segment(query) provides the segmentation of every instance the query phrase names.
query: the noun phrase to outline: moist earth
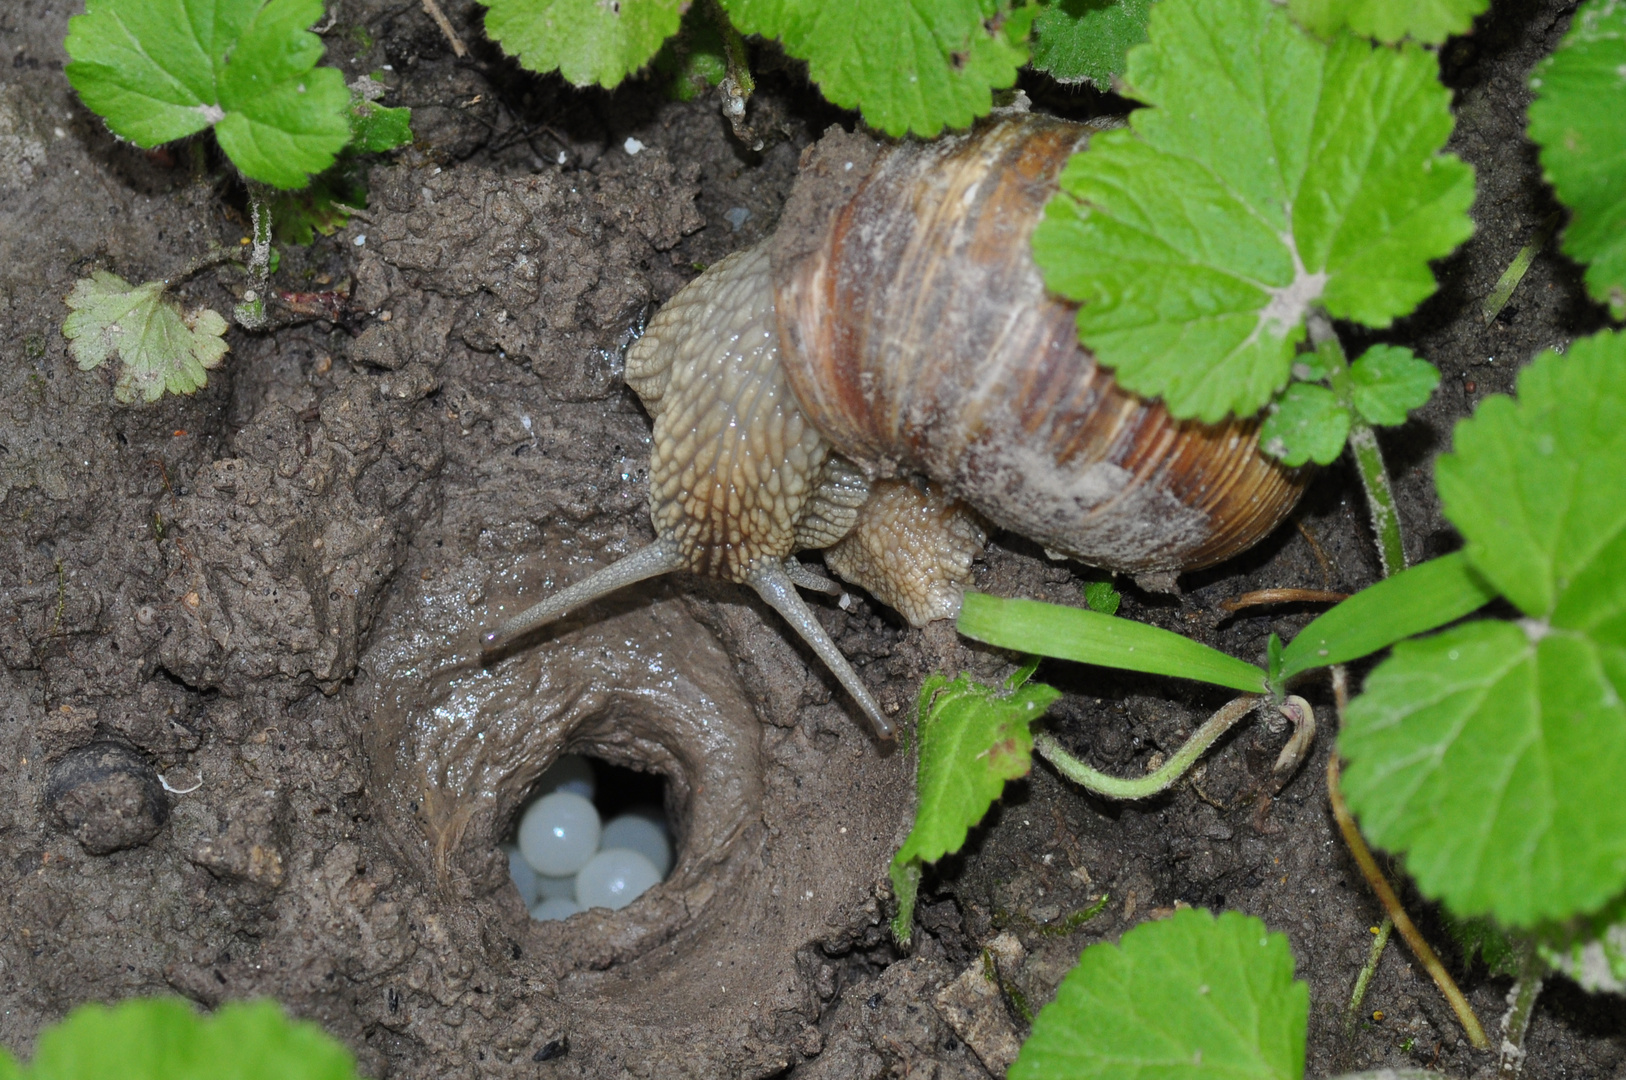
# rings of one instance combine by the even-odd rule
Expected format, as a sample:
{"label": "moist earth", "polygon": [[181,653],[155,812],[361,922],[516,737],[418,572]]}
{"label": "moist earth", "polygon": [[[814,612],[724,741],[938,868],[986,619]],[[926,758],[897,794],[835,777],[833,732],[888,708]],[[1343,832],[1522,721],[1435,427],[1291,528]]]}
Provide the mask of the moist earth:
{"label": "moist earth", "polygon": [[[283,243],[271,331],[231,334],[228,361],[196,396],[117,406],[108,371],[78,372],[59,331],[74,278],[105,268],[134,281],[170,276],[246,235],[243,195],[205,138],[147,153],[112,139],[63,79],[67,6],[19,0],[0,20],[0,499],[0,1042],[27,1057],[40,1030],[83,1001],[178,993],[203,1005],[269,995],[343,1040],[369,1077],[983,1077],[1000,1072],[1079,951],[1182,904],[1249,911],[1288,936],[1311,998],[1308,1075],[1386,1066],[1491,1076],[1494,1056],[1471,1048],[1432,984],[1398,943],[1386,951],[1352,1031],[1343,1011],[1381,915],[1335,833],[1322,784],[1332,712],[1324,685],[1305,690],[1325,720],[1312,760],[1277,792],[1269,769],[1287,734],[1256,722],[1219,744],[1190,780],[1160,799],[1120,806],[1082,795],[1041,763],[925,882],[913,952],[891,945],[885,864],[908,828],[910,758],[873,741],[843,692],[759,601],[736,587],[679,577],[608,600],[482,667],[477,634],[502,615],[646,543],[649,421],[619,378],[623,352],[652,311],[702,268],[771,232],[805,147],[846,116],[820,102],[797,65],[760,46],[753,151],[732,136],[714,98],[671,101],[649,82],[590,92],[522,73],[482,39],[478,6],[444,5],[471,53],[461,58],[420,6],[347,1],[324,31],[329,60],[351,77],[376,71],[412,114],[417,143],[370,170],[368,208],[308,248]],[[1572,4],[1506,3],[1441,52],[1459,117],[1452,147],[1478,169],[1475,238],[1437,267],[1441,291],[1383,339],[1412,346],[1443,371],[1435,399],[1384,440],[1414,560],[1459,546],[1432,493],[1432,461],[1479,399],[1510,390],[1519,364],[1603,325],[1572,264],[1546,246],[1501,314],[1487,324],[1479,303],[1556,208],[1522,129],[1529,69],[1562,37]],[[681,854],[671,879],[627,909],[543,925],[527,918],[496,846],[543,768],[565,750],[662,775]],[[1178,596],[1123,589],[1123,612],[1253,660],[1315,614],[1305,607],[1226,609],[1222,602],[1258,588],[1360,589],[1378,574],[1357,486],[1342,464],[1322,471],[1293,520],[1244,557],[1184,579]],[[1053,664],[1038,676],[1064,689],[1051,729],[1097,767],[1132,775],[1178,745],[1225,698],[1190,685]],[[943,668],[999,679],[1013,658],[963,642],[941,625],[916,632],[862,595],[847,609],[821,602],[818,615],[889,712],[910,711],[923,676]],[[1555,980],[1535,1013],[1526,1076],[1620,1077],[1626,1005]],[[1076,604],[1092,572],[1000,533],[976,572],[978,589]],[[1502,1011],[1509,983],[1460,957],[1435,909],[1407,897],[1488,1027]],[[1028,81],[1035,107],[1082,118],[1125,108],[1121,99]],[[245,283],[224,265],[193,275],[174,291],[183,302],[230,310]]]}

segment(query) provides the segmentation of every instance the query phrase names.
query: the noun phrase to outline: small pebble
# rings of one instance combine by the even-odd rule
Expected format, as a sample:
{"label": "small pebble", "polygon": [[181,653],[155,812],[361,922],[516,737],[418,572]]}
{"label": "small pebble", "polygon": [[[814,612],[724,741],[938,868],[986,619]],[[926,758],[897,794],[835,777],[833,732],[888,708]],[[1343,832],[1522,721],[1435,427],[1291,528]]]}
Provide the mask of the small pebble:
{"label": "small pebble", "polygon": [[645,148],[645,144],[634,138],[628,137],[623,145],[626,153],[634,156],[641,152]]}
{"label": "small pebble", "polygon": [[147,843],[160,832],[169,819],[170,803],[155,772],[141,754],[117,742],[96,742],[71,752],[54,765],[46,783],[46,804],[58,825],[72,834],[90,855],[103,855]]}
{"label": "small pebble", "polygon": [[730,225],[732,231],[737,232],[751,216],[750,209],[738,206],[730,209],[723,215]]}

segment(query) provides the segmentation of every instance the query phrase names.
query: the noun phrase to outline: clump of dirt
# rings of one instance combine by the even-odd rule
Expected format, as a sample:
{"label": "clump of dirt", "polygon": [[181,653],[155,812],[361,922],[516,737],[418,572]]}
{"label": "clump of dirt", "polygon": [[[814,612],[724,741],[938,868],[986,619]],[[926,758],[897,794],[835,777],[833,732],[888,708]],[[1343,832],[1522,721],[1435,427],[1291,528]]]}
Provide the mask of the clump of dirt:
{"label": "clump of dirt", "polygon": [[[811,140],[838,119],[770,49],[752,123],[772,137],[759,154],[734,141],[714,101],[670,102],[645,83],[606,95],[524,75],[482,41],[475,4],[444,5],[475,55],[461,61],[418,5],[347,4],[327,33],[329,61],[349,73],[379,71],[413,112],[417,144],[372,171],[369,208],[310,249],[285,248],[279,285],[328,295],[330,320],[280,307],[273,333],[231,333],[228,363],[196,397],[115,407],[108,372],[77,372],[58,331],[73,278],[102,267],[134,280],[162,277],[246,233],[241,200],[204,139],[147,155],[111,139],[62,78],[66,11],[22,0],[0,17],[10,67],[0,88],[0,892],[0,1042],[26,1054],[39,1030],[82,1001],[172,991],[203,1003],[270,994],[347,1042],[369,1076],[984,1076],[997,1071],[1079,951],[1179,902],[1248,910],[1289,935],[1313,1001],[1309,1073],[1403,1064],[1484,1073],[1433,988],[1397,947],[1384,957],[1357,1032],[1345,1038],[1341,1011],[1379,915],[1335,838],[1319,781],[1330,738],[1297,779],[1273,795],[1266,779],[1285,734],[1258,723],[1222,743],[1188,785],[1149,803],[1118,807],[1080,795],[1043,766],[1014,786],[968,850],[928,875],[913,956],[900,957],[886,934],[885,864],[908,826],[910,759],[871,742],[841,690],[757,599],[734,587],[679,577],[599,604],[482,668],[475,635],[501,615],[647,542],[648,419],[620,381],[621,356],[651,311],[704,266],[769,234]],[[1599,325],[1571,264],[1545,251],[1501,318],[1486,326],[1477,301],[1553,208],[1522,132],[1526,72],[1566,27],[1562,4],[1503,5],[1443,54],[1461,114],[1454,146],[1479,169],[1478,235],[1441,267],[1442,293],[1392,334],[1442,367],[1436,399],[1387,442],[1415,558],[1456,545],[1433,497],[1429,465],[1458,419],[1534,353]],[[541,770],[566,750],[663,775],[680,848],[672,878],[627,910],[547,924],[527,919],[496,846]],[[1318,478],[1295,523],[1240,559],[1188,578],[1180,598],[1125,590],[1125,612],[1251,659],[1313,614],[1218,606],[1259,586],[1359,589],[1377,572],[1356,486],[1336,467]],[[1224,698],[1190,686],[1056,666],[1040,674],[1066,690],[1052,727],[1096,766],[1130,774],[1180,742]],[[909,710],[923,675],[946,666],[997,679],[1011,659],[860,601],[819,615],[888,711]],[[1621,1062],[1621,1007],[1559,987],[1544,998],[1530,1037],[1532,1073],[1605,1076]],[[978,588],[1073,603],[1090,572],[1000,535],[978,571]],[[182,300],[227,310],[245,285],[225,266],[181,285]],[[1506,982],[1465,973],[1481,1017],[1498,1016]],[[1035,82],[1034,99],[1076,115],[1102,103]]]}

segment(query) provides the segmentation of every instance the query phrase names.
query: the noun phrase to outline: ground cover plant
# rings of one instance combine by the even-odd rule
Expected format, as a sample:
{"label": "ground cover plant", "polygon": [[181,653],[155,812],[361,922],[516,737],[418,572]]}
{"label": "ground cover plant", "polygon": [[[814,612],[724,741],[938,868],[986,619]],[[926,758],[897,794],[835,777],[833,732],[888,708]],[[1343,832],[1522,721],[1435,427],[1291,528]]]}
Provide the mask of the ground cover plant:
{"label": "ground cover plant", "polygon": [[[620,9],[652,25],[632,44],[603,36],[604,5],[491,5],[486,28],[530,67],[548,67],[547,42],[592,43],[589,58],[552,61],[572,81],[616,81],[648,62],[688,85],[749,80],[741,32],[776,36],[836,103],[854,105],[877,127],[925,133],[986,110],[1025,60],[1059,78],[1118,84],[1146,106],[1075,162],[1056,210],[1057,230],[1083,233],[1083,245],[1051,238],[1057,280],[1082,283],[1081,334],[1108,362],[1187,412],[1269,410],[1263,441],[1288,463],[1335,461],[1347,445],[1366,482],[1387,580],[1338,605],[1252,663],[1112,614],[1118,599],[1109,583],[1091,583],[1079,611],[968,596],[960,630],[1005,648],[1180,679],[1202,678],[1245,695],[1153,774],[1128,781],[1090,768],[1035,722],[1059,693],[1037,682],[1032,662],[995,685],[930,676],[918,703],[918,826],[893,864],[901,939],[919,931],[908,905],[926,867],[958,849],[1011,779],[1029,772],[1034,748],[1073,780],[1116,799],[1144,798],[1169,785],[1232,725],[1263,708],[1302,722],[1290,695],[1329,669],[1403,642],[1353,700],[1339,744],[1349,762],[1343,789],[1373,842],[1405,855],[1421,891],[1458,915],[1478,918],[1522,990],[1514,1043],[1545,975],[1556,968],[1595,990],[1622,986],[1619,823],[1585,817],[1578,809],[1615,782],[1619,662],[1615,504],[1582,482],[1617,461],[1619,339],[1606,334],[1533,363],[1515,401],[1484,406],[1442,468],[1439,490],[1468,548],[1409,568],[1373,427],[1399,424],[1438,387],[1438,371],[1404,347],[1370,344],[1350,363],[1343,346],[1409,312],[1434,287],[1429,265],[1466,236],[1470,170],[1441,151],[1451,122],[1431,45],[1462,29],[1480,5],[1227,5],[1224,19],[1204,27],[1196,4],[980,7],[983,40],[965,59],[939,46],[972,21],[927,35],[917,71],[852,68],[850,23],[820,21],[796,4],[695,4],[687,11],[624,0]],[[1013,1075],[1116,1075],[1123,1062],[1265,1076],[1303,1075],[1306,997],[1283,938],[1255,919],[1182,910],[1089,951],[1038,1018]],[[1597,93],[1620,38],[1604,5],[1590,4],[1577,19],[1571,46],[1537,73],[1544,92],[1531,120],[1557,191],[1575,206],[1564,250],[1599,253],[1586,282],[1599,301],[1619,300],[1621,275],[1607,271],[1618,187],[1596,181],[1609,167],[1609,111],[1563,103],[1564,86]],[[123,352],[120,401],[200,387],[227,329],[220,316],[172,306],[159,281],[136,286],[100,272],[75,289],[70,336],[81,363]],[[1235,78],[1276,77],[1299,105],[1330,70],[1381,113],[1360,132],[1329,114],[1285,116],[1181,74],[1204,39],[1224,54],[1249,34],[1297,57]],[[1220,141],[1274,140],[1299,149],[1305,167],[1225,176],[1209,190],[1180,178],[1234,163],[1202,158],[1201,131]],[[222,150],[247,179],[272,184],[231,155],[232,123],[253,133],[269,122],[218,78],[214,97],[198,90],[175,122],[213,124]],[[1129,205],[1111,180],[1126,159],[1166,172],[1176,205]],[[1158,371],[1158,347],[1135,334],[1178,334],[1207,368]],[[321,11],[273,3],[247,24],[240,41],[279,19],[303,35]],[[1508,507],[1482,494],[1521,491],[1529,522],[1558,517],[1585,530],[1514,529]],[[1111,277],[1078,258],[1092,246],[1148,268],[1146,280]],[[1508,851],[1538,851],[1507,889],[1492,888]],[[1494,601],[1519,609],[1409,642]],[[1170,1018],[1159,1032],[1126,1024],[1112,1009],[1138,1007]],[[1194,100],[1205,107],[1193,133],[1157,121]],[[1526,783],[1534,760],[1571,770],[1548,790]],[[1212,232],[1186,234],[1169,224],[1196,202]],[[522,33],[551,11],[558,31],[533,48]],[[1575,745],[1553,740],[1551,715],[1577,719]],[[403,133],[370,141],[353,128],[348,147],[387,150]],[[1462,820],[1487,824],[1476,846],[1457,843]],[[1481,741],[1488,701],[1507,737]],[[1215,1042],[1213,1029],[1252,1027],[1250,1038]],[[1498,798],[1538,814],[1485,813]],[[1192,295],[1212,303],[1172,312],[1161,306]],[[1171,955],[1198,958],[1170,979]],[[113,124],[119,94],[102,92]],[[1591,500],[1562,506],[1570,490]]]}

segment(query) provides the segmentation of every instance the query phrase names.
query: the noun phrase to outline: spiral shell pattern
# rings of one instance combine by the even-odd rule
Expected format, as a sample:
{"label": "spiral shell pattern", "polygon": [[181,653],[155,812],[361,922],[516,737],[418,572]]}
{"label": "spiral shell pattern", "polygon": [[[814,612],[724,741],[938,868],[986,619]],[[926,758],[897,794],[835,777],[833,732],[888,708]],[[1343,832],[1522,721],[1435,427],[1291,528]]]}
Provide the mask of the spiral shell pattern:
{"label": "spiral shell pattern", "polygon": [[1027,242],[1068,156],[1088,140],[1089,127],[1027,114],[986,124],[969,134],[929,144],[909,143],[865,151],[851,136],[810,153],[771,254],[784,374],[804,412],[829,442],[873,479],[913,473],[925,475],[997,524],[1093,565],[1128,572],[1166,572],[1212,565],[1256,543],[1290,512],[1308,479],[1308,471],[1286,469],[1259,451],[1256,420],[1209,425],[1174,420],[1163,408],[1119,388],[1076,338],[1074,307],[1047,294]]}

